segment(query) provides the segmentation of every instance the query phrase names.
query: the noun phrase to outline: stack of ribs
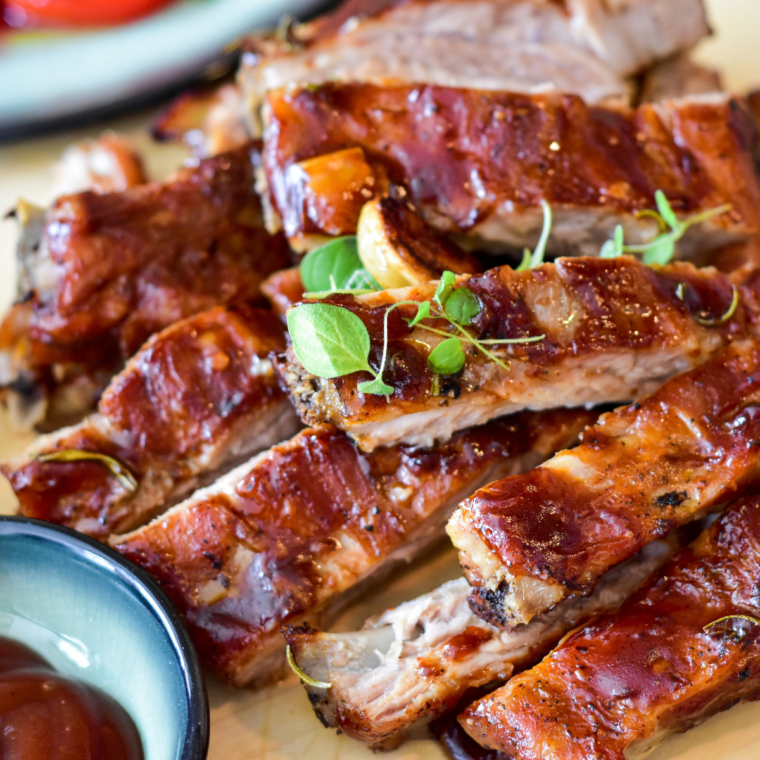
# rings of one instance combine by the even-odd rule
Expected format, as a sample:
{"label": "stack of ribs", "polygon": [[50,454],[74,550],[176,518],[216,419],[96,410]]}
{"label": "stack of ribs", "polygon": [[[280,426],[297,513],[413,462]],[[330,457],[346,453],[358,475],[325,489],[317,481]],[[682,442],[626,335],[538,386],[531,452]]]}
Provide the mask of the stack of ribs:
{"label": "stack of ribs", "polygon": [[[692,63],[688,51],[709,32],[701,0],[349,0],[329,16],[246,41],[238,84],[201,98],[185,97],[163,114],[158,133],[191,139],[198,157],[166,183],[147,183],[136,158],[122,152],[113,176],[95,181],[88,156],[112,143],[73,156],[93,188],[62,195],[47,211],[20,204],[20,297],[0,327],[0,379],[13,406],[48,433],[4,467],[24,514],[67,526],[106,542],[155,577],[182,613],[204,664],[236,687],[281,675],[288,646],[321,721],[376,748],[390,748],[434,719],[465,707],[460,724],[476,741],[519,760],[630,759],[662,739],[740,701],[760,696],[758,573],[760,454],[760,191],[756,174],[758,101],[722,94],[717,77]],[[326,240],[354,233],[403,266],[402,287],[361,294],[334,293],[318,300],[353,312],[369,332],[371,367],[391,356],[383,378],[394,390],[387,398],[358,391],[368,372],[323,379],[306,370],[289,341],[283,317],[305,296],[297,256]],[[326,632],[339,610],[372,583],[447,535],[459,551],[463,577],[369,620],[359,632]],[[500,364],[468,344],[463,371],[440,378],[427,364],[441,337],[409,323],[417,304],[432,299],[445,270],[471,291],[480,306],[470,328],[479,341],[515,341],[499,348]],[[646,245],[661,231],[651,212],[660,189],[680,219],[728,205],[731,209],[689,229],[670,264],[646,267],[638,258],[597,255],[619,224],[629,244]],[[522,272],[504,262],[540,237],[545,200],[555,215],[546,263]]]}

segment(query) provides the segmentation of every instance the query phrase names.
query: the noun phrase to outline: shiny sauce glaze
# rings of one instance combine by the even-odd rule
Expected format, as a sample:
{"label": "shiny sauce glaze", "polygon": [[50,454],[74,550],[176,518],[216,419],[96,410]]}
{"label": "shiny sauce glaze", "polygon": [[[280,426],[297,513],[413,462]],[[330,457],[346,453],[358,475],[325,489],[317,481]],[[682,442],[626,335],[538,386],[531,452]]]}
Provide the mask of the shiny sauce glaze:
{"label": "shiny sauce glaze", "polygon": [[21,643],[0,636],[0,757],[4,760],[123,760],[142,760],[144,756],[137,728],[124,709],[106,694],[88,685],[56,672],[45,660]]}

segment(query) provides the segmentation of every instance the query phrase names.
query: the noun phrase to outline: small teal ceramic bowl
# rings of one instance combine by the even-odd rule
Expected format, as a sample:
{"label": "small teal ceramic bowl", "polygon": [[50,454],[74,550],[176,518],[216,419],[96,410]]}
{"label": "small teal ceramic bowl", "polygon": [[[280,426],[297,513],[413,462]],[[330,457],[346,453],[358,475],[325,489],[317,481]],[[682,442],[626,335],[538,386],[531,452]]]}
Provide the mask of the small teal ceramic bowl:
{"label": "small teal ceramic bowl", "polygon": [[181,618],[155,582],[143,571],[103,545],[70,530],[26,518],[0,517],[0,635],[21,641],[44,657],[59,671],[96,686],[115,698],[129,713],[141,733],[146,760],[203,760],[207,754],[209,730],[208,704],[200,666]]}

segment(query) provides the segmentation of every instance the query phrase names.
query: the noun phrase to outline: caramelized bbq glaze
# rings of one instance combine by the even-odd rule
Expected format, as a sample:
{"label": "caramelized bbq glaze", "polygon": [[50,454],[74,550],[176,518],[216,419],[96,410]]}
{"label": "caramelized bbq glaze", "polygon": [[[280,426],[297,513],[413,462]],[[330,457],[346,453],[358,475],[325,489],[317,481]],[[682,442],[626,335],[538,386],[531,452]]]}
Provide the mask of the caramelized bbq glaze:
{"label": "caramelized bbq glaze", "polygon": [[[457,282],[471,288],[482,308],[472,325],[479,339],[515,339],[544,335],[540,342],[492,348],[510,365],[506,371],[466,344],[467,363],[458,375],[441,378],[439,395],[433,395],[435,375],[427,366],[427,357],[441,339],[419,327],[411,330],[405,320],[415,313],[414,306],[396,308],[388,317],[388,356],[393,357],[384,373],[384,380],[395,389],[390,398],[358,393],[357,384],[370,378],[369,373],[358,373],[335,379],[320,379],[306,372],[291,347],[277,362],[277,368],[302,419],[308,424],[328,421],[348,431],[365,450],[397,440],[427,445],[458,428],[521,409],[624,401],[653,390],[670,376],[698,364],[732,339],[746,333],[748,314],[743,302],[755,307],[755,298],[748,290],[731,319],[717,325],[732,303],[732,286],[728,277],[710,269],[699,270],[680,262],[664,268],[650,268],[629,257],[610,260],[580,257],[564,259],[521,273],[504,266]],[[371,339],[370,364],[377,370],[382,352],[384,314],[390,304],[403,300],[428,300],[434,295],[434,284],[361,297],[334,295],[324,301],[350,309],[365,323]],[[716,320],[715,326],[701,326],[695,318]]]}
{"label": "caramelized bbq glaze", "polygon": [[300,623],[304,615],[317,616],[361,580],[398,559],[410,557],[425,544],[441,535],[441,527],[457,500],[500,471],[520,471],[547,456],[564,442],[572,441],[592,415],[576,411],[517,416],[455,435],[449,442],[429,451],[399,445],[363,456],[346,435],[330,426],[308,429],[222,478],[152,523],[116,542],[116,550],[153,574],[184,615],[202,659],[217,672],[238,685],[269,676],[281,664],[283,645],[279,632],[283,623]]}
{"label": "caramelized bbq glaze", "polygon": [[[605,572],[637,551],[643,546],[753,487],[760,476],[760,343],[748,340],[729,347],[708,362],[667,382],[652,396],[605,415],[583,434],[583,443],[570,452],[563,452],[532,472],[489,485],[461,504],[447,528],[472,584],[476,587],[472,601],[485,618],[507,627],[523,623],[566,596],[588,594]],[[535,600],[526,589],[540,583],[544,596]]]}
{"label": "caramelized bbq glaze", "polygon": [[42,239],[36,251],[24,259],[22,280],[30,290],[0,328],[0,350],[7,355],[16,378],[52,385],[70,365],[78,372],[113,366],[133,354],[150,335],[185,317],[219,305],[248,302],[260,298],[260,285],[266,276],[288,265],[290,257],[284,237],[270,235],[264,231],[260,203],[253,189],[256,146],[250,145],[200,162],[196,167],[183,170],[168,183],[142,185],[117,194],[86,192],[59,198],[45,216]]}
{"label": "caramelized bbq glaze", "polygon": [[97,689],[55,672],[47,662],[23,644],[0,636],[0,756],[7,759],[40,760],[142,760],[144,756],[139,734],[133,722],[124,709],[111,698]]}
{"label": "caramelized bbq glaze", "polygon": [[[231,457],[250,454],[275,442],[264,424],[277,436],[279,417],[288,423],[278,430],[284,438],[296,431],[295,421],[266,356],[285,347],[284,328],[274,314],[259,309],[243,308],[236,310],[219,307],[179,323],[153,337],[112,382],[100,402],[98,413],[75,427],[39,439],[28,452],[2,466],[20,502],[22,514],[68,526],[102,539],[114,532],[124,532],[148,520],[171,499],[192,489],[198,477],[209,474]],[[39,456],[69,449],[99,453],[113,457],[130,470],[139,485],[136,493],[130,494],[101,462],[83,460],[72,462],[40,461]],[[253,428],[262,440],[248,440]]]}
{"label": "caramelized bbq glaze", "polygon": [[467,732],[481,744],[503,751],[514,760],[620,760],[638,758],[670,733],[683,731],[732,705],[760,698],[760,624],[733,619],[705,628],[726,615],[760,616],[757,581],[760,576],[760,502],[756,496],[741,500],[631,598],[617,615],[602,615],[572,635],[535,668],[513,678],[507,685],[470,706],[459,719]]}
{"label": "caramelized bbq glaze", "polygon": [[[552,205],[559,221],[565,210],[581,212],[604,221],[601,239],[594,238],[595,252],[619,221],[627,227],[628,237],[649,238],[656,232],[647,221],[631,216],[645,208],[654,208],[654,192],[661,188],[679,212],[691,213],[731,202],[733,213],[714,222],[728,235],[746,236],[760,230],[760,197],[751,157],[756,135],[742,104],[733,100],[682,101],[642,106],[637,110],[588,106],[573,95],[525,95],[429,86],[380,87],[358,84],[326,84],[318,87],[270,92],[267,102],[264,159],[271,199],[290,239],[306,234],[348,234],[354,231],[362,203],[393,185],[443,231],[481,235],[516,245],[526,243],[519,228],[525,226],[524,214],[544,199]],[[351,193],[341,192],[337,184],[346,171],[356,180]],[[559,222],[549,248],[562,241],[564,224]],[[497,233],[489,232],[485,225],[491,220],[502,220]],[[716,243],[704,235],[694,245],[708,248]]]}

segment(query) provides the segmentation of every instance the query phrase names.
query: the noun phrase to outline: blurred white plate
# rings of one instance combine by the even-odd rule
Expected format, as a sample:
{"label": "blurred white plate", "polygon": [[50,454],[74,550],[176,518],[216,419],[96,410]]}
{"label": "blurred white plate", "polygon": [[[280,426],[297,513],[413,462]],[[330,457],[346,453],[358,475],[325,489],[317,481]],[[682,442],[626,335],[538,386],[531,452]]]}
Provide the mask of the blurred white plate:
{"label": "blurred white plate", "polygon": [[221,56],[225,47],[249,31],[276,24],[282,14],[301,16],[326,3],[321,0],[182,0],[155,14],[123,26],[80,32],[23,31],[0,35],[0,138],[23,136],[25,132],[58,122],[103,113],[117,104],[138,102],[151,93],[167,90],[173,84],[190,79]]}

